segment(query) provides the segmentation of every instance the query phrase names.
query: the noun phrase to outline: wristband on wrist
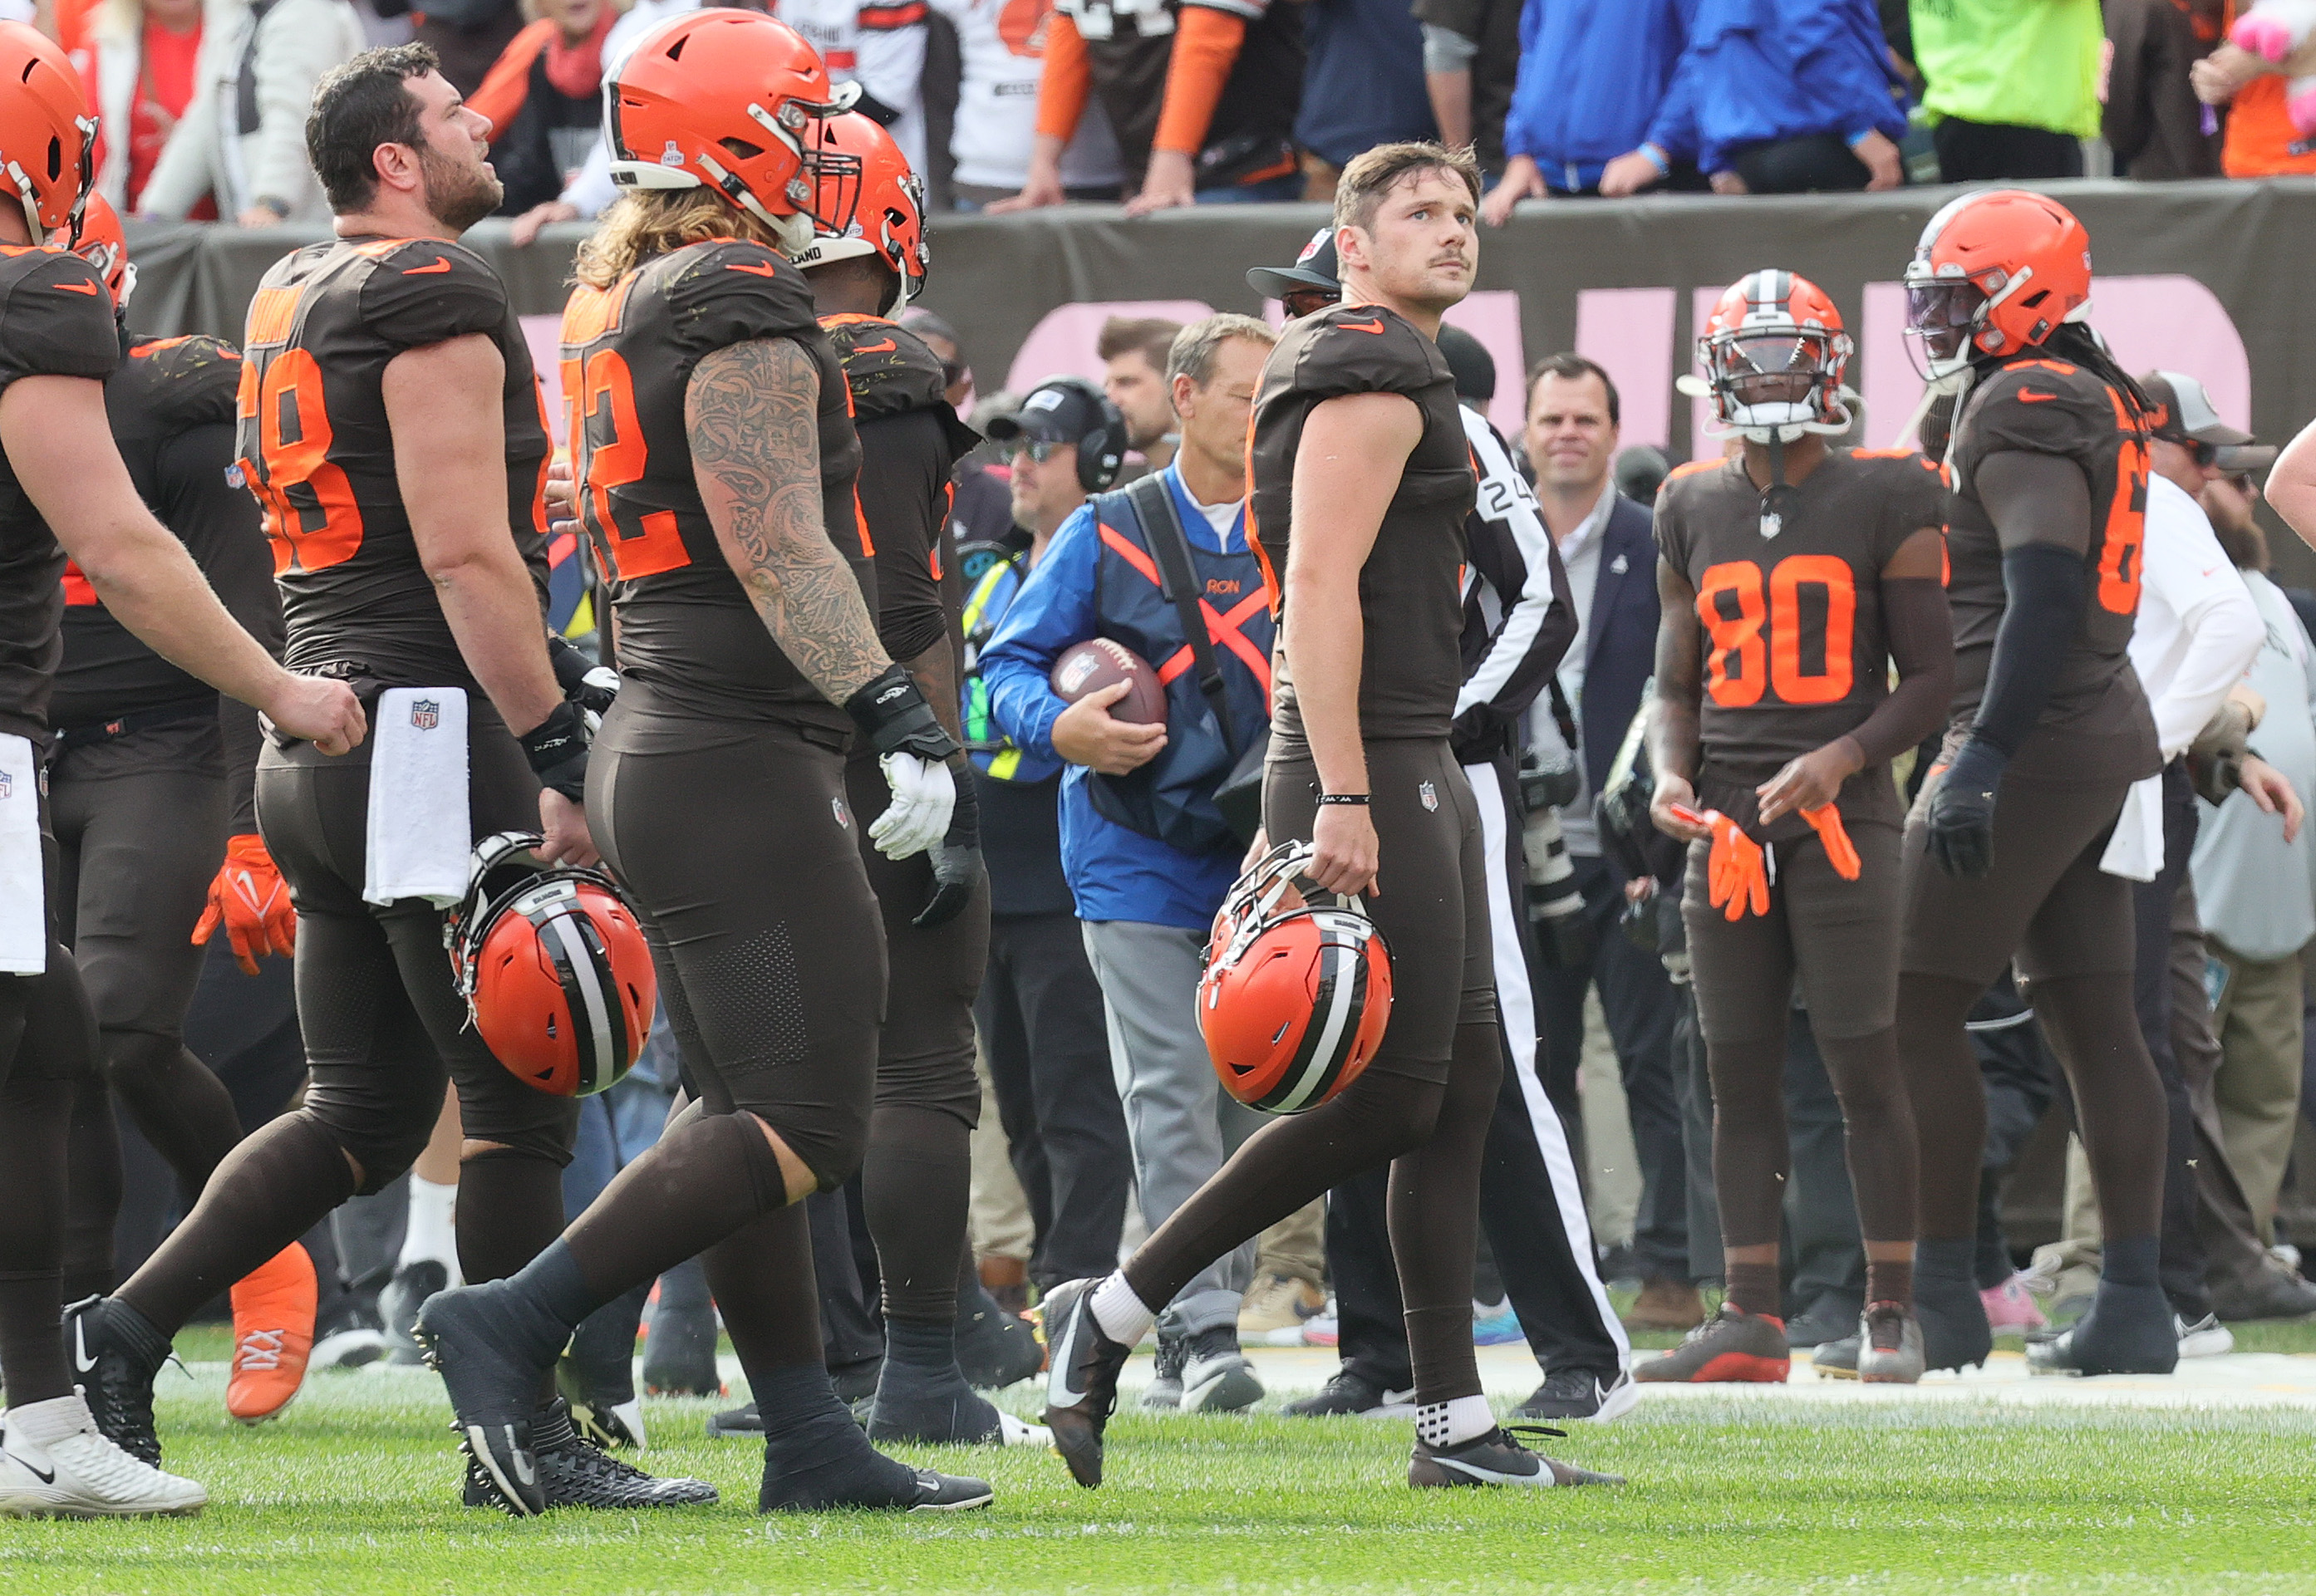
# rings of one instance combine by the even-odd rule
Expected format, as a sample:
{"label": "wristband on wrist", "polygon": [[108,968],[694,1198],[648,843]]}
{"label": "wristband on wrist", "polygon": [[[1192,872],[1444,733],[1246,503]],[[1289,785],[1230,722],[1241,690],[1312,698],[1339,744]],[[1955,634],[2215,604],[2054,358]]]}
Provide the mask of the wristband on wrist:
{"label": "wristband on wrist", "polygon": [[1336,805],[1367,807],[1370,804],[1370,794],[1365,793],[1354,794],[1332,794],[1322,792],[1317,795],[1317,802],[1321,805]]}
{"label": "wristband on wrist", "polygon": [[578,709],[567,701],[557,704],[542,723],[518,738],[531,769],[543,785],[578,802],[583,800],[589,750],[583,722]]}
{"label": "wristband on wrist", "polygon": [[947,761],[960,747],[943,729],[913,679],[903,666],[890,663],[884,671],[850,696],[842,705],[880,756],[905,752],[930,762]]}

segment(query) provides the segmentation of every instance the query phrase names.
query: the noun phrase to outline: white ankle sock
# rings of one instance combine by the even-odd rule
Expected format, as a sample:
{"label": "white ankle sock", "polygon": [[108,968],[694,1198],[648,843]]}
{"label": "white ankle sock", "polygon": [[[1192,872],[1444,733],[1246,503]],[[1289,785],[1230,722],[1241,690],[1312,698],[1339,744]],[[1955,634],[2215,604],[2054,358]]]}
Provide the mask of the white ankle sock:
{"label": "white ankle sock", "polygon": [[397,1262],[397,1268],[425,1260],[442,1264],[456,1283],[459,1270],[454,1213],[459,1188],[456,1184],[437,1184],[413,1174],[408,1182],[408,1209],[405,1234]]}
{"label": "white ankle sock", "polygon": [[1091,1296],[1091,1311],[1103,1334],[1114,1342],[1129,1348],[1138,1343],[1154,1325],[1157,1314],[1140,1300],[1121,1272],[1113,1272],[1096,1288]]}
{"label": "white ankle sock", "polygon": [[1484,1396],[1474,1395],[1417,1406],[1415,1416],[1419,1440],[1434,1448],[1457,1446],[1484,1434],[1495,1427],[1496,1422]]}

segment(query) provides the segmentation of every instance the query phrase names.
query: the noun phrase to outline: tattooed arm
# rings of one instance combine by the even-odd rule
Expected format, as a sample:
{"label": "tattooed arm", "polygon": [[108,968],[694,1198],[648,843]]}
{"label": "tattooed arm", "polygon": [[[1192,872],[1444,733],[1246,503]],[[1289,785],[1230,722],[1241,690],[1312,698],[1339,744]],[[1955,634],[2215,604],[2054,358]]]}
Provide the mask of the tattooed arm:
{"label": "tattooed arm", "polygon": [[808,351],[790,338],[747,341],[716,350],[699,360],[687,386],[686,422],[697,483],[721,549],[774,641],[791,662],[833,703],[841,704],[891,665],[848,563],[828,537],[823,519],[818,427],[819,373]]}

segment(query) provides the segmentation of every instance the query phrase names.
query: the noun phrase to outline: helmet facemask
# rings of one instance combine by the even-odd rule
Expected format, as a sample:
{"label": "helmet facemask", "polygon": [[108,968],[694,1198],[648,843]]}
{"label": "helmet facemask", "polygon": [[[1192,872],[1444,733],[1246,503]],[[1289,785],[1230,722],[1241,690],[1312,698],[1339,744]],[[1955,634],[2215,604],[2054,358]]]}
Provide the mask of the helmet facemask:
{"label": "helmet facemask", "polygon": [[1750,325],[1717,332],[1703,341],[1700,351],[1721,431],[1766,444],[1791,443],[1807,433],[1839,435],[1848,430],[1853,419],[1844,403],[1841,379],[1852,346],[1847,334],[1789,323],[1783,325]]}

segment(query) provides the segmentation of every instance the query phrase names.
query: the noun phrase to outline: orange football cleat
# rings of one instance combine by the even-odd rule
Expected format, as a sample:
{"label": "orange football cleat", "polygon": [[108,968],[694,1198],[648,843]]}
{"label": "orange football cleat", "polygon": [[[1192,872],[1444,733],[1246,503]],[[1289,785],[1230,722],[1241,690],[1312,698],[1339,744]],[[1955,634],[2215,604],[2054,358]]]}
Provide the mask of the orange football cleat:
{"label": "orange football cleat", "polygon": [[235,1349],[227,1396],[227,1414],[239,1423],[254,1424],[272,1419],[295,1398],[302,1386],[311,1349],[317,1300],[317,1278],[312,1260],[301,1244],[294,1243],[231,1288]]}

